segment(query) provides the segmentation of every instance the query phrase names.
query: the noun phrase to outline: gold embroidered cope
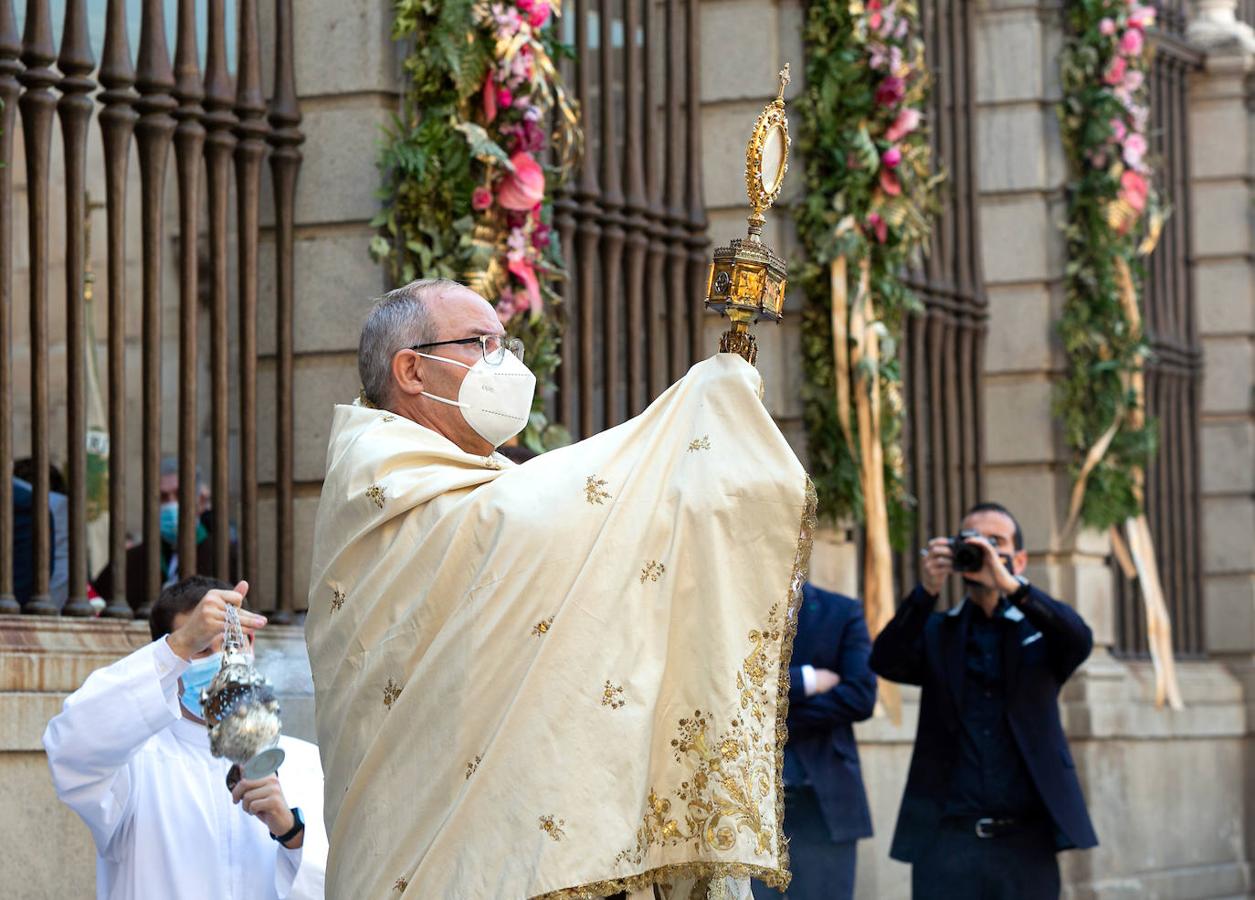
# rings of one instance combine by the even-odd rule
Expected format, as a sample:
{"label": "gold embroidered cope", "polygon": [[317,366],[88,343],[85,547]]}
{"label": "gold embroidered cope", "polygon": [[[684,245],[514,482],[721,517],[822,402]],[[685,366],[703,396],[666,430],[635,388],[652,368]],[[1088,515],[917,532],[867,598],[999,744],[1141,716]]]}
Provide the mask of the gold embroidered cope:
{"label": "gold embroidered cope", "polygon": [[[355,404],[336,406],[315,535],[311,599],[332,585],[353,603],[311,603],[306,625],[328,797],[328,897],[508,897],[574,900],[657,888],[669,900],[747,895],[750,876],[781,886],[788,879],[780,774],[788,689],[787,664],[815,510],[805,473],[759,400],[761,376],[738,356],[722,354],[698,364],[636,419],[593,438],[499,470],[404,417],[379,430],[378,413]],[[726,447],[717,457],[695,452]]]}

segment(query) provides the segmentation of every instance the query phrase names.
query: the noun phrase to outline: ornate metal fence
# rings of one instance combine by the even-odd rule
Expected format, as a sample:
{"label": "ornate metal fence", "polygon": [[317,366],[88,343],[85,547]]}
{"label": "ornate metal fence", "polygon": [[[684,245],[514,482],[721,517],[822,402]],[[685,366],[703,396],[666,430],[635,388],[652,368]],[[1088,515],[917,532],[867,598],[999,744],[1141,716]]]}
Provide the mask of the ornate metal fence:
{"label": "ornate metal fence", "polygon": [[705,208],[702,187],[699,71],[699,0],[575,0],[565,18],[566,40],[576,51],[566,74],[583,106],[587,146],[582,165],[570,189],[555,203],[555,219],[572,276],[563,293],[567,321],[555,413],[578,436],[590,435],[636,414],[707,351],[702,342],[703,296],[708,263]]}
{"label": "ornate metal fence", "polygon": [[[1188,80],[1202,60],[1179,40],[1184,30],[1184,11],[1168,3],[1155,44],[1155,58],[1151,76],[1151,139],[1153,156],[1162,162],[1162,186],[1173,208],[1157,248],[1147,262],[1143,299],[1145,326],[1152,353],[1146,367],[1146,412],[1158,422],[1159,449],[1146,478],[1146,506],[1165,595],[1172,618],[1174,651],[1185,656],[1203,653],[1202,608],[1201,513],[1199,449],[1202,359],[1190,258],[1191,202],[1189,179]],[[1137,587],[1112,563],[1116,589],[1116,652],[1135,655],[1148,654],[1143,604]]]}
{"label": "ornate metal fence", "polygon": [[[200,222],[207,212],[212,489],[221,513],[213,539],[213,574],[255,580],[258,571],[257,388],[257,297],[262,163],[269,157],[274,187],[277,294],[275,321],[277,382],[273,419],[276,430],[278,555],[275,597],[249,597],[281,622],[291,620],[293,605],[292,261],[294,200],[302,138],[294,81],[291,0],[274,2],[274,91],[268,105],[262,93],[262,52],[256,0],[237,0],[236,72],[228,71],[225,0],[208,0],[205,73],[201,76],[196,0],[179,0],[173,66],[168,52],[164,0],[143,0],[137,65],[131,64],[126,0],[108,0],[102,60],[98,70],[92,57],[86,0],[67,0],[58,56],[49,0],[27,0],[21,37],[11,0],[0,0],[0,98],[4,103],[0,144],[0,517],[0,612],[19,612],[14,593],[13,432],[17,424],[13,399],[14,147],[19,130],[24,147],[30,280],[28,306],[30,323],[33,592],[20,611],[31,614],[93,615],[87,601],[84,244],[87,133],[97,112],[103,140],[107,214],[107,379],[111,595],[106,617],[146,616],[147,606],[130,603],[126,574],[126,493],[138,490],[142,496],[142,540],[149,549],[160,545],[161,381],[176,371],[162,356],[162,295],[167,231],[163,204],[172,145],[178,190],[179,359],[178,439],[180,522],[177,542],[182,575],[196,568],[197,490],[197,382]],[[64,182],[68,419],[69,595],[63,610],[50,596],[50,491],[49,322],[50,223],[49,188],[56,178]],[[125,349],[127,311],[137,300],[142,320],[142,449],[138,471],[125,450],[128,412]],[[137,144],[141,187],[141,287],[137,299],[127,285],[126,194],[131,139]],[[234,161],[237,331],[230,334],[229,211]],[[155,599],[164,579],[159,552],[148,552],[142,596]],[[229,458],[230,391],[238,391],[239,459]],[[50,170],[53,116],[60,118],[65,170]],[[230,572],[228,516],[238,523],[241,571]],[[240,501],[237,517],[227,511],[232,463],[237,467]]]}

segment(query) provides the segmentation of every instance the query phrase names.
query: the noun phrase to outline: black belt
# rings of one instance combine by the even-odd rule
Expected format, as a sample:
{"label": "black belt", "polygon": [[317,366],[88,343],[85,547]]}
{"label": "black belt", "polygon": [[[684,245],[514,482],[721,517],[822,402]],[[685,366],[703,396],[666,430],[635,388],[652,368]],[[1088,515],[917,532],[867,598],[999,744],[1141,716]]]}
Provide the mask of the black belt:
{"label": "black belt", "polygon": [[987,839],[998,838],[1032,829],[1040,828],[1043,824],[1042,819],[1029,817],[995,816],[946,816],[942,822],[943,826],[955,830],[974,833],[978,838]]}

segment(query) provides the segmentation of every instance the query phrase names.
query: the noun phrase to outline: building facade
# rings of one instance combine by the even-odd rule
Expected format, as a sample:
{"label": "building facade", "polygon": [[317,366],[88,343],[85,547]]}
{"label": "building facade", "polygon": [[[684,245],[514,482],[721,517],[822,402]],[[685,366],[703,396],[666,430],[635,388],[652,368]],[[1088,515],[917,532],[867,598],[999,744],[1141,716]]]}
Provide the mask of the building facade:
{"label": "building facade", "polygon": [[[1147,492],[1173,623],[1184,710],[1156,709],[1136,588],[1120,578],[1106,534],[1063,535],[1069,495],[1068,453],[1052,411],[1053,387],[1065,365],[1055,328],[1063,297],[1066,169],[1056,113],[1064,3],[1027,0],[921,1],[937,88],[929,115],[950,185],[927,270],[915,275],[927,312],[911,325],[909,460],[920,511],[917,539],[954,532],[962,506],[978,496],[1006,503],[1023,521],[1033,581],[1078,608],[1095,630],[1096,651],[1062,694],[1064,717],[1101,846],[1062,857],[1069,898],[1242,897],[1252,893],[1255,816],[1255,226],[1249,209],[1255,158],[1252,4],[1223,0],[1161,3],[1152,131],[1175,212],[1150,268],[1145,302],[1155,357],[1147,376],[1164,437]],[[207,474],[221,445],[231,451],[222,483],[233,520],[246,517],[242,498],[252,484],[254,559],[246,568],[266,606],[299,621],[332,404],[357,396],[357,327],[371,300],[390,285],[367,253],[377,206],[377,140],[398,107],[402,73],[387,0],[240,4],[258,22],[259,92],[272,130],[262,137],[271,156],[295,145],[294,127],[304,139],[289,221],[270,167],[228,189],[227,247],[231,377],[224,393],[214,383],[214,252],[192,314],[181,312],[180,200],[174,155],[161,197],[165,270],[149,274],[162,320],[159,449],[170,454],[194,444]],[[568,37],[577,48],[567,76],[584,103],[590,144],[583,171],[559,201],[557,226],[572,259],[567,343],[554,411],[582,435],[630,416],[691,359],[714,348],[720,325],[695,307],[693,285],[711,246],[744,234],[743,143],[784,62],[793,64],[792,98],[802,89],[804,0],[567,0]],[[0,812],[26,824],[6,849],[25,876],[12,897],[84,896],[94,876],[88,833],[53,797],[38,739],[44,724],[87,673],[145,640],[143,624],[24,615],[0,619]],[[4,349],[15,374],[8,426],[23,457],[37,432],[30,403],[32,272],[43,271],[50,293],[47,458],[62,463],[69,455],[69,324],[65,317],[67,180],[57,140],[51,143],[51,242],[44,256],[31,246],[24,117],[5,117],[12,134],[12,249],[4,248],[14,326]],[[877,836],[859,846],[859,897],[908,897],[910,871],[887,856],[914,735],[915,697],[907,691],[902,723],[878,717],[857,728]],[[137,144],[128,179],[124,344],[126,405],[143,409],[145,213]],[[758,328],[766,403],[804,460],[798,319],[787,304],[784,324]],[[816,542],[811,578],[822,586],[858,595],[858,523],[830,525]],[[235,138],[257,104],[235,93],[194,98],[171,75],[174,126],[198,116],[213,141],[212,111],[231,111]],[[138,410],[126,420],[127,530],[141,533],[145,418]],[[241,258],[255,252],[256,348],[251,376],[239,364]],[[0,47],[0,85],[18,108],[42,57],[27,46],[12,54]],[[767,223],[766,238],[789,256],[798,250],[788,208],[800,189],[795,175]],[[102,303],[109,264],[106,213],[94,211],[91,263]],[[96,124],[87,138],[86,188],[103,199],[107,158]],[[180,385],[192,370],[200,402],[187,443],[179,438]],[[300,663],[301,633],[294,624],[269,629],[271,646]],[[289,685],[290,726],[310,737],[308,692]],[[196,318],[204,351],[190,368],[179,361],[186,318]],[[291,75],[274,74],[284,9],[292,14]],[[647,76],[638,84],[624,79],[623,35],[630,34]],[[254,190],[259,218],[254,247],[236,199]],[[644,285],[622,285],[614,274],[639,251]],[[242,31],[226,60],[236,87],[249,39]],[[653,114],[652,126],[628,132],[628,103]],[[212,409],[218,394],[232,411],[225,434],[217,432]],[[202,242],[211,240],[209,196],[197,216]],[[250,421],[239,394],[251,377],[257,398]],[[237,461],[240,446],[256,443],[254,470]],[[17,33],[38,3],[15,4]],[[299,127],[280,99],[294,85]],[[899,591],[913,578],[909,559],[898,566]],[[141,84],[135,105],[142,118],[151,89]],[[286,438],[277,400],[290,396]],[[630,331],[635,303],[647,327]],[[96,312],[102,347],[110,320]],[[623,174],[640,167],[640,191]]]}

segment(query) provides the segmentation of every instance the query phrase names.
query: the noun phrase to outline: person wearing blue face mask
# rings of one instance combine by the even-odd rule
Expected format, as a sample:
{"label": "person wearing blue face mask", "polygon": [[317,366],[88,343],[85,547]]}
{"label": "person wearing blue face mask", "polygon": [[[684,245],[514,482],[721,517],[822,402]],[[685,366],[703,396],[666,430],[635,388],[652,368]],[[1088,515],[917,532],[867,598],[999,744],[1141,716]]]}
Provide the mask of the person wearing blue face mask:
{"label": "person wearing blue face mask", "polygon": [[[176,580],[182,567],[177,551],[180,511],[179,500],[180,488],[178,459],[174,457],[166,457],[161,461],[159,487],[161,503],[159,517],[160,540],[158,549],[163,582],[168,585]],[[211,538],[219,526],[209,489],[201,482],[199,470],[197,474],[196,545],[195,572],[214,571],[214,542]],[[154,599],[146,594],[147,546],[141,542],[127,548],[125,591],[128,604],[134,608],[142,608]],[[116,581],[111,564],[105,566],[92,582],[95,591],[107,602],[113,599]],[[224,522],[220,527],[227,527],[229,534],[229,571],[237,571],[237,546],[228,524]]]}
{"label": "person wearing blue face mask", "polygon": [[[231,762],[211,756],[200,696],[219,670],[227,605],[241,607],[249,586],[243,581],[234,588],[218,580],[194,575],[163,590],[148,619],[153,641],[113,665],[94,671],[47,726],[43,739],[56,792],[88,825],[97,848],[97,898],[113,900],[178,897],[182,900],[217,900],[228,897],[250,900],[316,900],[322,898],[327,842],[322,816],[323,792],[321,763],[316,746],[290,737],[279,738],[286,757],[279,774],[263,779],[240,781],[229,791],[226,778]],[[253,632],[267,623],[263,616],[241,609],[238,614],[251,645]]]}

